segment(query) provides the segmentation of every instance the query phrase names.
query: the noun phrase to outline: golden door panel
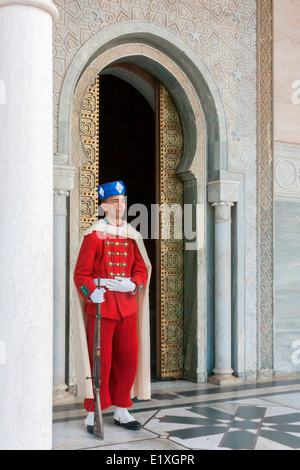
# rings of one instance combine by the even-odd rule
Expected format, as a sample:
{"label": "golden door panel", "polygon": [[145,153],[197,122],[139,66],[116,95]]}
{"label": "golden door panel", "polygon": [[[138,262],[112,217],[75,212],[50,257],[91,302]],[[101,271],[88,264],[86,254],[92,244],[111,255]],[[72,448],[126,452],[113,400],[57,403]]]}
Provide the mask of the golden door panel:
{"label": "golden door panel", "polygon": [[[157,300],[157,339],[158,375],[160,379],[175,378],[183,378],[183,347],[184,343],[183,332],[183,237],[178,238],[179,220],[182,226],[183,185],[181,180],[176,173],[183,151],[183,136],[180,118],[173,100],[165,88],[159,83],[157,90],[158,121],[157,136],[159,142],[157,160],[157,202],[160,205],[172,206],[176,213],[165,211],[160,212],[160,238],[157,242]],[[96,76],[85,97],[81,113],[81,136],[87,155],[87,162],[81,169],[80,179],[81,189],[81,233],[98,219],[98,199],[97,188],[99,184],[99,95],[100,77]]]}
{"label": "golden door panel", "polygon": [[98,74],[91,84],[84,100],[81,112],[81,136],[87,155],[87,162],[81,169],[80,177],[81,185],[81,233],[88,228],[98,219],[98,199],[97,188],[99,184],[99,97],[100,78]]}
{"label": "golden door panel", "polygon": [[[157,191],[158,204],[167,209],[160,212],[160,238],[158,242],[157,257],[157,278],[158,294],[157,303],[159,368],[158,375],[162,379],[183,377],[183,349],[184,345],[183,324],[183,313],[184,309],[183,298],[183,240],[182,233],[183,183],[176,173],[181,160],[183,149],[183,138],[182,127],[179,115],[173,100],[163,85],[158,84],[157,91],[159,117],[158,130],[159,136],[157,174],[159,182],[159,191]],[[174,211],[168,211],[173,206]]]}

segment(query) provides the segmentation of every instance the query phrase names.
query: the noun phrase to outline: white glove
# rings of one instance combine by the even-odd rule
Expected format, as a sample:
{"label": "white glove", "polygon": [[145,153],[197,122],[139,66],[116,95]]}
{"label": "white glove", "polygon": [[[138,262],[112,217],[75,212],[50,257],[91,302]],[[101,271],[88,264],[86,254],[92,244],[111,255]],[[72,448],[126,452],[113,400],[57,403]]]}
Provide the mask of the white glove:
{"label": "white glove", "polygon": [[103,303],[105,301],[104,297],[105,289],[103,288],[98,289],[98,288],[90,295],[90,299],[91,299],[93,303]]}
{"label": "white glove", "polygon": [[130,281],[129,279],[120,277],[115,277],[114,279],[110,279],[107,281],[106,288],[111,291],[124,292],[134,292],[136,288],[136,284]]}

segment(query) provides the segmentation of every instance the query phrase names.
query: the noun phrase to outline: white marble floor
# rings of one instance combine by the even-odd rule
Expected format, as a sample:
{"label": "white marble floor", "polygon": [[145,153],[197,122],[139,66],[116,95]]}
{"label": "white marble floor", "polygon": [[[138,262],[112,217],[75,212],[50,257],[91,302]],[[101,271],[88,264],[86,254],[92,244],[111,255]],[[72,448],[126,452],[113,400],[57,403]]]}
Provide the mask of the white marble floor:
{"label": "white marble floor", "polygon": [[300,449],[300,377],[291,377],[285,380],[269,381],[257,383],[245,383],[238,386],[219,387],[211,384],[194,384],[186,381],[156,382],[152,384],[152,399],[148,401],[135,401],[131,411],[135,418],[143,424],[142,429],[138,431],[129,431],[115,425],[113,421],[113,409],[106,410],[103,415],[105,432],[104,441],[97,440],[86,432],[84,421],[86,414],[81,401],[75,400],[54,406],[53,423],[53,450],[129,450],[176,451],[203,450],[283,450]]}

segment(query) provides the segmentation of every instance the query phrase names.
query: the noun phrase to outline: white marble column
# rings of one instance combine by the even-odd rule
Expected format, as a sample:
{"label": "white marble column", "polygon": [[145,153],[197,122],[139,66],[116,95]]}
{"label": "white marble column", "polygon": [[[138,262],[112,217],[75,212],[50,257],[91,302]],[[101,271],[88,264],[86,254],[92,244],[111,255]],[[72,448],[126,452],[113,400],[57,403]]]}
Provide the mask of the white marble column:
{"label": "white marble column", "polygon": [[232,181],[216,181],[208,184],[208,199],[215,210],[215,363],[214,374],[209,380],[214,383],[221,385],[234,382],[238,380],[233,374],[233,370],[231,364],[231,352],[232,348],[231,339],[232,318],[231,305],[231,280],[232,276],[231,269],[231,226],[232,222],[231,215],[232,208],[238,199],[238,189],[239,183]]}
{"label": "white marble column", "polygon": [[68,166],[68,155],[54,155],[54,188],[53,192],[54,202],[54,280],[53,284],[54,288],[54,347],[53,370],[53,392],[54,404],[71,397],[66,391],[67,387],[65,379],[66,361],[66,310],[67,250],[67,199],[74,186],[75,168]]}
{"label": "white marble column", "polygon": [[1,273],[0,294],[1,301],[0,318],[0,342],[2,346],[2,359],[0,363],[0,449],[17,450],[46,450],[52,448],[52,392],[53,314],[53,154],[52,131],[53,127],[52,58],[52,24],[58,10],[50,0],[0,0],[0,78],[2,93],[0,104],[0,269]]}

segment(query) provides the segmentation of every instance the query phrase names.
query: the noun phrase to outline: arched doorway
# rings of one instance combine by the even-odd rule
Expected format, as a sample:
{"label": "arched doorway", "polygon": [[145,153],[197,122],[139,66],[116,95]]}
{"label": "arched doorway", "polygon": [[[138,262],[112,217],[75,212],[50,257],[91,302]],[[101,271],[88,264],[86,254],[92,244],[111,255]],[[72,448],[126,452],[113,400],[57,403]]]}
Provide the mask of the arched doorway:
{"label": "arched doorway", "polygon": [[[207,269],[213,270],[212,264],[207,264],[207,241],[206,230],[211,228],[207,221],[207,217],[211,217],[207,203],[206,185],[208,177],[212,177],[217,168],[226,163],[226,128],[221,100],[203,63],[188,49],[184,58],[188,63],[177,63],[173,58],[175,51],[180,58],[183,44],[177,44],[175,37],[170,38],[171,42],[166,38],[167,43],[160,41],[165,32],[160,27],[157,36],[153,33],[149,44],[127,40],[123,35],[129,26],[125,24],[121,31],[110,31],[108,38],[105,31],[99,35],[96,42],[92,40],[88,50],[81,51],[76,58],[76,66],[70,68],[64,84],[61,100],[59,126],[62,138],[59,152],[70,151],[70,161],[76,172],[73,191],[70,196],[70,285],[81,236],[81,207],[85,203],[81,193],[80,182],[81,170],[88,159],[81,137],[81,113],[87,92],[92,82],[108,66],[117,66],[124,62],[139,66],[150,73],[166,87],[173,99],[181,119],[184,137],[184,144],[181,162],[175,173],[182,180],[184,204],[189,204],[194,211],[196,204],[202,208],[201,216],[193,226],[200,244],[185,239],[184,263],[189,269],[181,269],[184,280],[184,333],[186,340],[184,354],[184,374],[187,379],[197,382],[207,381],[207,310],[211,308],[213,301],[212,287],[207,290]],[[69,388],[76,388],[76,376],[74,366],[74,316],[72,293],[69,298],[70,311]],[[210,110],[205,121],[202,106]],[[66,133],[66,122],[70,130]],[[169,50],[163,50],[166,43]],[[138,30],[142,25],[135,24]],[[172,312],[177,311],[173,305]]]}
{"label": "arched doorway", "polygon": [[[146,248],[153,268],[150,289],[151,351],[152,379],[182,378],[184,373],[183,368],[184,307],[183,296],[183,240],[175,238],[175,231],[182,233],[183,215],[183,184],[176,172],[181,160],[183,148],[183,138],[182,127],[178,111],[169,93],[158,80],[141,68],[127,63],[112,68],[108,67],[93,80],[85,96],[81,113],[81,134],[87,157],[81,168],[80,176],[81,192],[81,225],[82,231],[90,226],[97,217],[97,196],[94,188],[100,183],[119,179],[124,181],[128,189],[127,206],[127,220],[135,224],[144,237]],[[132,73],[130,80],[132,85],[125,80],[115,77],[121,72]],[[140,213],[146,207],[147,223],[139,226]],[[142,205],[138,212],[133,208],[134,204]],[[160,210],[165,206],[171,210]]]}

